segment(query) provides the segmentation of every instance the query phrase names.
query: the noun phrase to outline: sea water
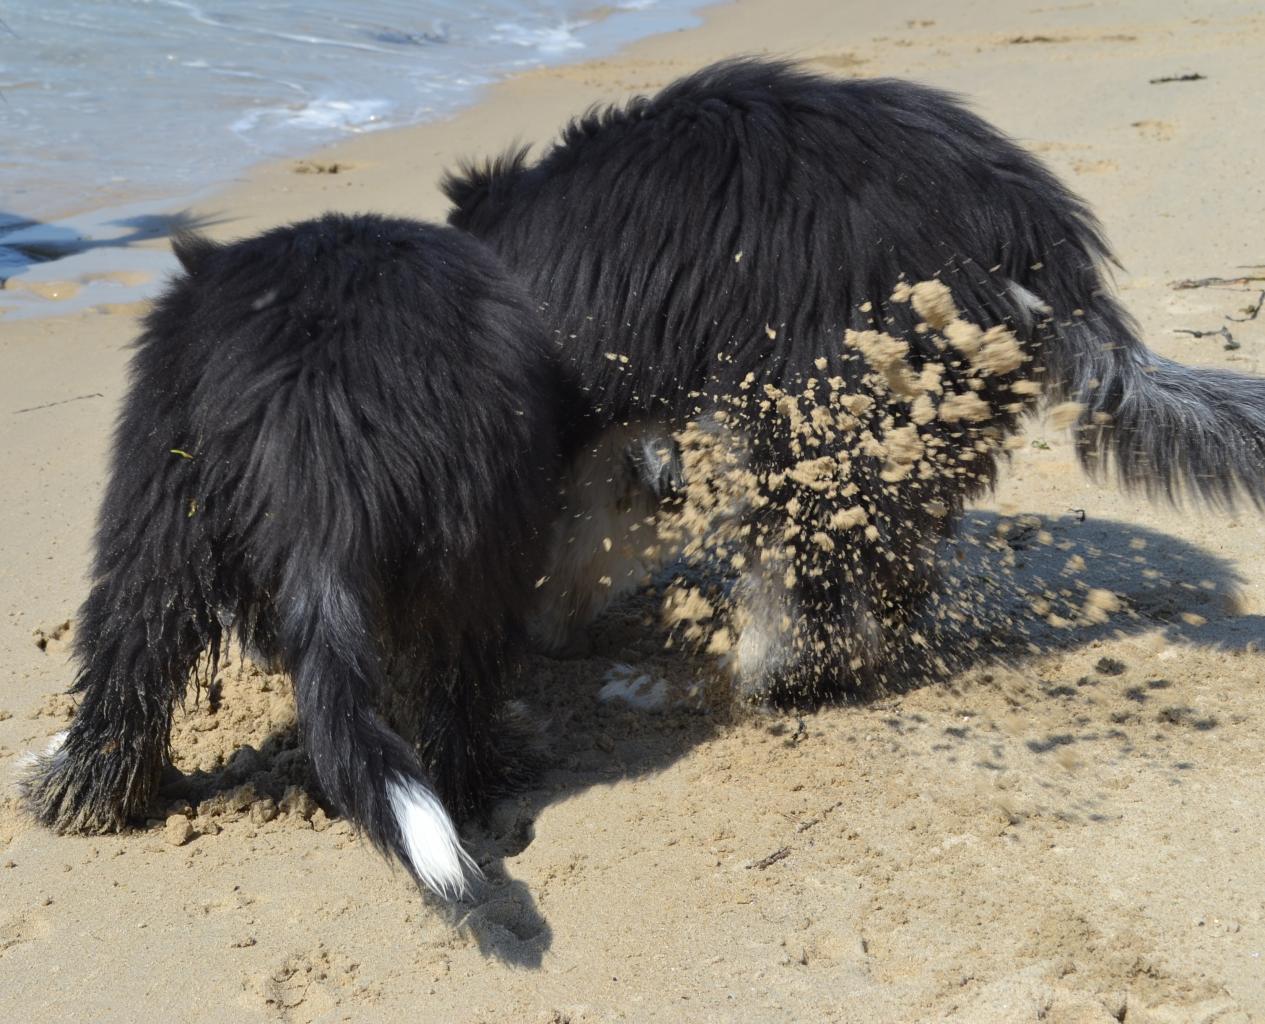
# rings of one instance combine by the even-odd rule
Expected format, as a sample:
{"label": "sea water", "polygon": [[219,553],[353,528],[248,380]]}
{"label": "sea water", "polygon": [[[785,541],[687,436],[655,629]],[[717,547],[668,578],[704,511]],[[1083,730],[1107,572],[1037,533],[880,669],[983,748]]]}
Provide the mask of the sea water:
{"label": "sea water", "polygon": [[[145,292],[143,269],[128,271],[128,262],[153,263],[140,249],[121,257],[128,244],[166,233],[168,212],[258,160],[297,154],[346,136],[434,119],[476,100],[480,88],[527,67],[606,55],[633,38],[689,26],[700,0],[507,0],[10,0],[0,6],[0,279],[10,281],[0,297],[4,318],[68,310],[101,301],[130,301]],[[113,271],[70,301],[50,301],[22,286],[40,278],[89,278],[107,262]]]}

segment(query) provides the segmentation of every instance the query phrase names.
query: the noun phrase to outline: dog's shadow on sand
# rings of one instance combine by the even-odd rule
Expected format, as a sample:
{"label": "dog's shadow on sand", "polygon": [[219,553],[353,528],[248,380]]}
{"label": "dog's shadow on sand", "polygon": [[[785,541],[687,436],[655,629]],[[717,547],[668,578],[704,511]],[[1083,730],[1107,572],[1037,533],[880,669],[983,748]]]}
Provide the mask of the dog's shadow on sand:
{"label": "dog's shadow on sand", "polygon": [[996,661],[1014,664],[1048,653],[1080,649],[1103,639],[1159,630],[1171,641],[1238,652],[1265,643],[1265,617],[1246,613],[1241,588],[1245,581],[1230,561],[1174,536],[1120,521],[1086,518],[1083,513],[1055,517],[975,511],[966,514],[957,539],[949,546],[942,601],[918,625],[929,641],[908,658],[911,666],[923,665],[925,671],[884,680],[888,689],[914,689],[940,677]]}
{"label": "dog's shadow on sand", "polygon": [[0,210],[0,290],[11,279],[20,278],[36,267],[94,251],[132,249],[146,243],[161,240],[183,232],[199,232],[224,222],[225,218],[214,215],[196,215],[187,210],[162,213],[138,213],[112,219],[81,223],[74,218],[61,222],[43,222]]}
{"label": "dog's shadow on sand", "polygon": [[[1230,562],[1178,538],[1131,524],[1072,515],[1050,518],[977,511],[966,514],[957,539],[946,548],[944,596],[915,628],[919,639],[896,652],[883,684],[852,692],[845,700],[862,706],[882,696],[935,684],[951,675],[991,664],[1018,665],[1047,653],[1085,648],[1099,640],[1160,630],[1170,641],[1237,651],[1265,647],[1265,616],[1242,613],[1238,592],[1242,581]],[[485,955],[519,967],[537,968],[552,943],[551,931],[527,884],[511,876],[512,861],[534,840],[535,821],[545,808],[590,789],[659,772],[716,734],[732,719],[732,711],[710,708],[707,701],[686,702],[651,715],[625,702],[598,698],[615,665],[634,665],[633,679],[645,685],[665,676],[676,694],[688,689],[689,680],[715,677],[706,659],[665,647],[666,635],[657,622],[658,596],[652,589],[605,615],[590,631],[591,650],[585,657],[569,660],[530,658],[517,696],[543,725],[549,751],[533,788],[497,803],[483,821],[466,830],[466,843],[484,871],[471,896],[446,910]],[[200,793],[211,794],[238,785],[257,759],[279,776],[293,777],[295,760],[303,758],[293,731],[285,729],[251,752],[244,767],[231,757],[224,772],[184,778]]]}

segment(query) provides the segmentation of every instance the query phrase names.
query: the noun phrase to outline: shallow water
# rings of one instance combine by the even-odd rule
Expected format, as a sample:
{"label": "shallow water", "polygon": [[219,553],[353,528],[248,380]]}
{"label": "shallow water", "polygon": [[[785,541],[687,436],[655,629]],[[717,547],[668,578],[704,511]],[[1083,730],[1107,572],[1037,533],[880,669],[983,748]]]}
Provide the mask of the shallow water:
{"label": "shallow water", "polygon": [[[110,239],[135,234],[127,223],[141,203],[149,218],[229,178],[253,162],[314,149],[350,134],[431,120],[473,101],[482,87],[526,67],[596,57],[638,37],[690,25],[701,0],[620,0],[600,6],[592,0],[365,0],[10,0],[0,10],[0,279],[50,277],[49,261],[87,253],[98,262]],[[0,294],[8,318],[70,309],[22,288]],[[92,298],[77,294],[71,306],[89,305]],[[116,291],[107,301],[131,301],[126,297]]]}

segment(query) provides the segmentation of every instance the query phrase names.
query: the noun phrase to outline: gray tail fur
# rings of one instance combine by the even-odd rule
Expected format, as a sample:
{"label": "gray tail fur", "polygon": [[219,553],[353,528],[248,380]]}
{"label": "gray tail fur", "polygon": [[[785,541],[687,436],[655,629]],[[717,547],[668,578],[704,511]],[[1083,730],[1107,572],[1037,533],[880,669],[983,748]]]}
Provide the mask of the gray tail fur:
{"label": "gray tail fur", "polygon": [[[1090,475],[1100,478],[1111,473],[1127,489],[1175,503],[1194,497],[1226,510],[1246,501],[1265,509],[1265,378],[1227,371],[1184,366],[1152,353],[1139,338],[1136,325],[1101,283],[1084,308],[1068,308],[1069,303],[1052,302],[1044,350],[1046,396],[1053,401],[1075,401],[1085,406],[1076,425],[1078,454]],[[1069,299],[1065,282],[1053,282],[1053,292]]]}

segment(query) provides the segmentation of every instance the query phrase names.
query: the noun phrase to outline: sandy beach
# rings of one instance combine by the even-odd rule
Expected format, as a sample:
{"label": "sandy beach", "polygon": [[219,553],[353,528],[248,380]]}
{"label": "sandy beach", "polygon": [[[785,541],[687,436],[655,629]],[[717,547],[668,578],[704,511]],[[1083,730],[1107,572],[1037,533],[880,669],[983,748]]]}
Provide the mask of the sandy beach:
{"label": "sandy beach", "polygon": [[[550,725],[550,765],[532,789],[499,804],[468,842],[489,873],[482,899],[442,909],[308,797],[287,681],[230,658],[218,687],[189,703],[176,728],[169,806],[146,827],[112,837],[56,837],[23,819],[10,782],[18,757],[63,728],[73,709],[67,648],[85,586],[92,531],[139,304],[0,324],[0,777],[0,1016],[9,1021],[413,1021],[467,1024],[608,1024],[612,1022],[964,1022],[968,1024],[1235,1024],[1265,1018],[1265,703],[1265,523],[1260,514],[1154,506],[1081,474],[1067,432],[1034,419],[996,494],[969,514],[964,530],[982,538],[1003,533],[1017,580],[1062,579],[1120,595],[1123,610],[1108,620],[1049,624],[1022,602],[988,609],[1003,645],[1023,653],[1003,666],[979,658],[948,679],[809,715],[701,713],[687,704],[656,714],[597,698],[613,666],[626,664],[685,693],[705,668],[663,644],[648,597],[618,608],[596,625],[587,658],[530,660],[520,697]],[[1186,363],[1265,374],[1265,196],[1265,118],[1259,107],[1265,12],[1237,0],[1102,0],[1091,2],[740,0],[708,10],[704,27],[643,40],[610,59],[531,72],[490,89],[479,104],[446,121],[376,134],[255,170],[191,212],[214,238],[233,238],[330,208],[444,218],[439,175],[461,158],[493,154],[515,140],[541,146],[585,106],[650,91],[709,61],[739,53],[783,54],[837,76],[902,76],[950,89],[1044,160],[1095,207],[1122,264],[1116,284],[1152,349]],[[967,562],[962,586],[990,570]]]}

